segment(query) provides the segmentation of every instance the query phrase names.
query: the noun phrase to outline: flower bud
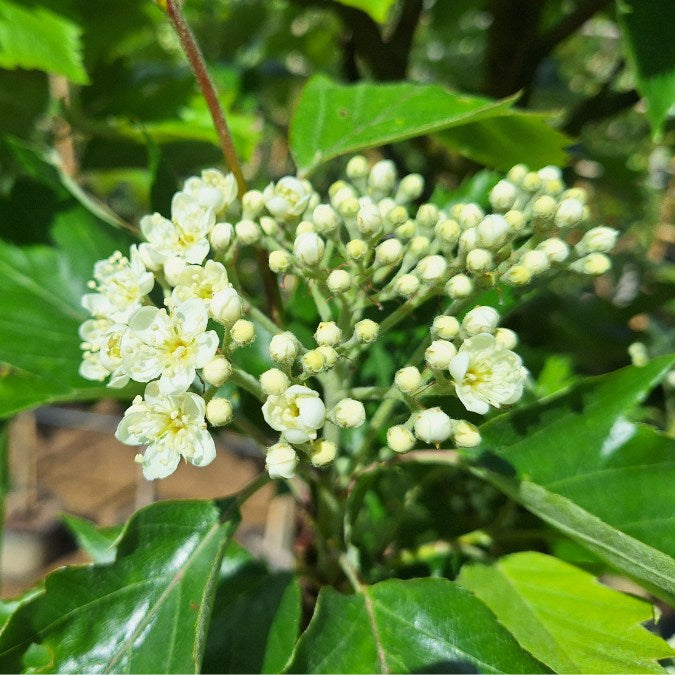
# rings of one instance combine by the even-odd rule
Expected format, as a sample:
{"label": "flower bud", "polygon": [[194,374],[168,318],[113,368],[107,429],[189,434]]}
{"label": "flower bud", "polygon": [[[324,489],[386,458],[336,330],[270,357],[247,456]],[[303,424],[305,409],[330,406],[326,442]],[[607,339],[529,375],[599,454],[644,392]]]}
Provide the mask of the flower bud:
{"label": "flower bud", "polygon": [[249,190],[242,196],[242,211],[244,219],[256,219],[261,213],[265,204],[262,192],[258,190]]}
{"label": "flower bud", "polygon": [[415,438],[411,431],[401,425],[396,425],[389,428],[387,432],[387,444],[389,448],[398,453],[403,453],[412,449],[415,444]]}
{"label": "flower bud", "polygon": [[208,383],[217,387],[219,387],[229,379],[232,373],[232,366],[228,360],[223,355],[216,355],[210,362],[206,364],[202,370],[202,378]]}
{"label": "flower bud", "polygon": [[542,180],[540,176],[535,172],[528,172],[523,178],[521,184],[524,189],[528,192],[533,193],[537,192],[542,186]]}
{"label": "flower bud", "polygon": [[274,237],[279,231],[279,227],[277,221],[273,218],[269,216],[262,216],[260,219],[260,226],[263,232],[268,236]]}
{"label": "flower bud", "polygon": [[560,263],[567,259],[569,255],[569,247],[564,241],[558,238],[552,237],[543,241],[538,245],[536,250],[541,251],[545,254],[549,262],[555,262]]}
{"label": "flower bud", "polygon": [[351,239],[346,245],[346,250],[349,257],[354,260],[359,260],[364,257],[364,256],[368,250],[368,246],[366,242],[360,239]]}
{"label": "flower bud", "polygon": [[397,237],[405,240],[409,239],[413,237],[417,231],[416,225],[413,220],[408,219],[403,223],[395,228],[394,232]]}
{"label": "flower bud", "polygon": [[546,219],[554,215],[557,203],[555,199],[548,195],[543,195],[535,200],[532,205],[532,213],[535,218]]}
{"label": "flower bud", "polygon": [[431,229],[438,223],[439,217],[439,210],[434,204],[426,203],[420,206],[417,212],[415,220],[422,228]]}
{"label": "flower bud", "polygon": [[238,222],[235,226],[235,232],[237,237],[242,244],[249,245],[258,242],[261,236],[261,230],[257,223],[251,220],[246,219]]}
{"label": "flower bud", "polygon": [[412,274],[403,274],[394,281],[393,288],[397,295],[407,298],[412,297],[419,289],[421,284],[418,278]]}
{"label": "flower bud", "polygon": [[340,194],[342,191],[346,191],[350,196],[356,196],[356,193],[353,187],[343,180],[337,180],[329,186],[328,191],[329,197],[332,203],[336,196]]}
{"label": "flower bud", "polygon": [[327,278],[326,282],[330,291],[335,294],[340,294],[350,289],[352,284],[352,279],[350,273],[345,270],[338,269],[332,271]]}
{"label": "flower bud", "polygon": [[472,227],[463,231],[459,238],[459,252],[466,252],[470,251],[474,249],[478,246],[477,239],[477,229]]}
{"label": "flower bud", "polygon": [[267,396],[274,395],[281,395],[290,385],[290,381],[287,375],[282,371],[276,368],[271,368],[260,375],[259,379],[262,390]]}
{"label": "flower bud", "polygon": [[269,352],[272,359],[277,362],[282,363],[291,363],[295,358],[298,351],[298,346],[295,336],[289,332],[283,332],[272,337],[269,347]]}
{"label": "flower bud", "polygon": [[477,240],[477,245],[487,248],[497,248],[503,244],[510,229],[508,221],[502,216],[496,214],[492,214],[485,217],[476,228]]}
{"label": "flower bud", "polygon": [[537,172],[542,181],[550,181],[561,180],[562,176],[561,168],[553,165],[548,165],[540,169],[538,172]]}
{"label": "flower bud", "polygon": [[315,233],[311,232],[307,232],[299,236],[295,239],[293,251],[296,258],[303,264],[307,266],[314,266],[320,263],[324,253],[325,247],[323,240]]}
{"label": "flower bud", "polygon": [[368,184],[370,189],[379,193],[387,193],[391,192],[395,184],[397,177],[397,172],[394,163],[389,160],[381,160],[372,166],[368,179]]}
{"label": "flower bud", "polygon": [[473,291],[474,287],[473,282],[469,277],[463,274],[458,274],[451,277],[445,285],[445,293],[452,299],[463,299],[469,297]]}
{"label": "flower bud", "polygon": [[430,283],[435,283],[441,280],[445,275],[447,268],[447,262],[442,256],[438,255],[425,256],[417,265],[415,272],[423,282]]}
{"label": "flower bud", "polygon": [[209,233],[208,237],[213,249],[220,251],[226,250],[232,243],[234,236],[234,229],[231,223],[225,222],[219,222],[221,223],[216,223]]}
{"label": "flower bud", "polygon": [[408,217],[408,213],[405,207],[400,205],[395,207],[388,211],[385,220],[391,226],[388,228],[389,232],[392,228],[395,228],[407,222],[409,218]]}
{"label": "flower bud", "polygon": [[339,355],[333,347],[329,345],[319,345],[316,350],[322,354],[325,360],[325,371],[333,367],[337,361]]}
{"label": "flower bud", "polygon": [[601,275],[608,271],[611,267],[611,261],[604,253],[591,253],[590,254],[572,263],[570,266],[573,270],[584,274],[593,275]]}
{"label": "flower bud", "polygon": [[242,302],[240,297],[234,288],[229,287],[215,293],[210,304],[210,312],[214,319],[220,323],[227,325],[233,323],[241,317],[242,309]]}
{"label": "flower bud", "polygon": [[326,360],[323,354],[317,348],[306,352],[301,359],[302,366],[305,371],[309,373],[319,373],[326,369]]}
{"label": "flower bud", "polygon": [[314,442],[312,446],[312,450],[310,456],[310,460],[313,466],[320,467],[330,463],[335,459],[337,452],[337,445],[331,441],[325,439],[321,439]]}
{"label": "flower bud", "polygon": [[416,436],[425,443],[437,445],[446,440],[451,435],[452,429],[452,421],[446,413],[442,411],[440,407],[435,407],[420,412],[416,415],[413,427]]}
{"label": "flower bud", "polygon": [[206,405],[206,418],[212,426],[222,426],[227,424],[233,419],[233,410],[231,402],[224,398],[212,398]]}
{"label": "flower bud", "polygon": [[509,229],[510,233],[517,233],[521,231],[525,226],[525,219],[524,215],[522,211],[516,210],[509,210],[504,216],[509,225]]}
{"label": "flower bud", "polygon": [[464,420],[457,420],[453,426],[452,433],[453,441],[457,447],[474,447],[480,444],[481,438],[478,428],[474,425]]}
{"label": "flower bud", "polygon": [[367,159],[361,155],[355,155],[348,161],[346,168],[346,175],[351,180],[357,180],[365,178],[369,172],[369,167]]}
{"label": "flower bud", "polygon": [[276,184],[272,183],[266,187],[262,194],[267,208],[271,215],[277,219],[286,220],[300,216],[307,207],[311,196],[311,191],[307,189],[307,184],[293,176],[284,176]]}
{"label": "flower bud", "polygon": [[480,248],[476,248],[470,251],[469,251],[466,257],[466,269],[473,273],[480,273],[486,271],[492,266],[493,260],[492,254],[487,250]]}
{"label": "flower bud", "polygon": [[457,243],[461,232],[459,224],[453,219],[444,219],[437,223],[434,229],[436,236],[443,242],[451,246]]}
{"label": "flower bud", "polygon": [[560,228],[573,227],[577,225],[582,221],[584,214],[584,204],[579,200],[571,198],[566,198],[561,201],[556,209],[554,222],[556,226]]}
{"label": "flower bud", "polygon": [[496,328],[500,319],[499,313],[493,308],[489,306],[476,306],[466,314],[462,322],[461,327],[463,335],[470,336],[476,335],[482,333],[492,333]]}
{"label": "flower bud", "polygon": [[421,195],[424,189],[424,179],[420,174],[415,173],[404,176],[400,182],[396,195],[396,201],[404,203],[418,199]]}
{"label": "flower bud", "polygon": [[163,265],[163,269],[166,280],[170,285],[175,286],[178,282],[180,275],[185,269],[187,264],[184,258],[174,257],[166,260]]}
{"label": "flower bud", "polygon": [[512,350],[518,345],[518,339],[517,335],[514,331],[507,328],[500,327],[496,329],[494,335],[496,344],[505,349]]}
{"label": "flower bud", "polygon": [[237,346],[245,346],[252,343],[255,339],[255,327],[252,322],[244,319],[239,319],[234,324],[230,330],[230,337]]}
{"label": "flower bud", "polygon": [[634,342],[628,346],[628,353],[631,359],[632,365],[639,367],[643,367],[647,365],[649,361],[649,356],[645,345],[641,342]]}
{"label": "flower bud", "polygon": [[437,370],[443,370],[447,369],[452,359],[456,354],[457,350],[453,344],[446,340],[439,339],[433,341],[425,351],[425,360],[430,369]]}
{"label": "flower bud", "polygon": [[430,245],[430,241],[428,237],[421,235],[419,235],[412,238],[409,244],[408,249],[409,253],[415,257],[419,257],[425,255],[429,251]]}
{"label": "flower bud", "polygon": [[484,217],[484,211],[476,204],[470,203],[462,206],[457,219],[462,229],[466,229],[477,226]]}
{"label": "flower bud", "polygon": [[403,247],[401,243],[398,239],[392,238],[384,241],[377,246],[375,250],[375,261],[381,265],[395,265],[399,263],[403,256]]}
{"label": "flower bud", "polygon": [[327,234],[336,230],[339,224],[339,218],[337,214],[331,206],[326,204],[320,204],[313,210],[312,221],[313,221],[317,232]]}
{"label": "flower bud", "polygon": [[420,387],[422,383],[422,377],[420,372],[415,366],[407,366],[397,371],[395,375],[394,382],[397,388],[402,392],[406,394],[411,394],[417,391]]}
{"label": "flower bud", "polygon": [[364,319],[357,322],[354,327],[354,334],[359,343],[371,343],[377,340],[379,332],[379,325],[375,322],[369,319]]}
{"label": "flower bud", "polygon": [[511,267],[502,275],[501,279],[506,283],[519,286],[528,284],[531,280],[532,274],[528,268],[523,265],[518,265],[518,264]]}
{"label": "flower bud", "polygon": [[586,232],[581,240],[575,247],[578,253],[582,254],[594,252],[599,252],[603,253],[611,250],[614,246],[618,237],[619,232],[612,228],[603,226],[593,228]]}
{"label": "flower bud", "polygon": [[275,273],[284,273],[291,267],[291,258],[288,253],[282,250],[276,250],[269,253],[268,263],[271,271]]}
{"label": "flower bud", "polygon": [[[397,203],[393,199],[389,197],[385,197],[377,202],[377,206],[381,216],[383,219],[387,218],[389,212],[397,206]],[[363,203],[368,203],[371,201],[369,197],[362,198]]]}
{"label": "flower bud", "polygon": [[539,250],[531,250],[525,252],[520,260],[520,264],[528,270],[533,275],[539,274],[547,270],[550,266],[549,259],[543,251]]}
{"label": "flower bud", "polygon": [[489,196],[490,203],[495,211],[501,212],[505,212],[511,209],[515,203],[517,196],[517,189],[513,184],[507,180],[501,180],[491,189]]}
{"label": "flower bud", "polygon": [[351,220],[356,217],[360,207],[358,199],[352,196],[340,199],[341,195],[339,193],[334,204],[340,215],[347,220]]}
{"label": "flower bud", "polygon": [[315,232],[315,228],[314,223],[309,221],[303,220],[297,226],[295,232],[296,237],[309,232]]}
{"label": "flower bud", "polygon": [[366,237],[371,238],[380,233],[382,229],[382,219],[378,207],[372,203],[368,203],[361,206],[356,216],[356,226],[359,232]]}
{"label": "flower bud", "polygon": [[342,335],[342,332],[335,322],[331,321],[324,322],[320,322],[314,334],[314,337],[318,345],[326,345],[334,347],[340,343]]}
{"label": "flower bud", "polygon": [[508,171],[507,175],[507,179],[513,183],[517,185],[523,181],[529,170],[527,166],[523,164],[519,164],[514,166]]}
{"label": "flower bud", "polygon": [[458,320],[454,316],[440,315],[434,318],[431,329],[432,336],[445,340],[450,340],[458,335],[460,327]]}
{"label": "flower bud", "polygon": [[349,398],[345,398],[338,402],[333,411],[333,415],[337,424],[343,428],[356,428],[360,426],[365,422],[366,416],[365,410],[363,404],[357,400]]}
{"label": "flower bud", "polygon": [[291,445],[285,442],[280,442],[267,449],[265,465],[271,479],[283,478],[288,479],[295,477],[295,471],[298,461],[297,454]]}

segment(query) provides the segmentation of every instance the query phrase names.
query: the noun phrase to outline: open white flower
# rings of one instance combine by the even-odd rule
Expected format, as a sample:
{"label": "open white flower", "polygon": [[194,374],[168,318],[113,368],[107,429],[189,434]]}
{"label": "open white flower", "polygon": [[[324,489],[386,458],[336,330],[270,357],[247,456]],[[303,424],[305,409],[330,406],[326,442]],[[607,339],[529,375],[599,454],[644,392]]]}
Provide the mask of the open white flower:
{"label": "open white flower", "polygon": [[141,305],[142,300],[152,289],[154,285],[154,275],[146,269],[135,245],[130,248],[130,258],[123,256],[121,252],[117,251],[108,258],[97,262],[94,267],[94,281],[88,285],[97,292],[84,295],[82,304],[94,317],[103,317],[115,322],[125,323],[129,318]]}
{"label": "open white flower", "polygon": [[280,395],[270,395],[262,407],[263,416],[268,425],[277,431],[281,432],[289,443],[300,444],[317,438],[317,430],[323,426],[325,419],[325,405],[316,391],[302,385],[293,385]]}
{"label": "open white flower", "polygon": [[146,387],[144,397],[137,396],[132,405],[126,412],[115,433],[117,439],[128,445],[148,445],[144,455],[137,456],[137,461],[142,465],[144,477],[149,480],[167,477],[176,470],[181,457],[196,466],[205,466],[215,458],[216,451],[213,439],[206,428],[204,400],[196,394],[187,392],[169,396],[164,395],[160,392],[158,382],[151,382]]}
{"label": "open white flower", "polygon": [[234,176],[231,172],[226,175],[215,169],[207,169],[201,172],[201,177],[190,177],[184,184],[183,191],[194,199],[203,209],[211,209],[217,214],[226,210],[235,200],[237,196],[237,184]]}
{"label": "open white flower", "polygon": [[79,368],[79,373],[83,378],[94,381],[102,381],[111,373],[103,364],[100,357],[101,347],[105,340],[106,331],[114,324],[109,319],[101,318],[85,320],[79,327],[79,335],[82,340],[80,347],[83,351],[82,357],[82,361]]}
{"label": "open white flower", "polygon": [[196,369],[206,366],[212,359],[218,347],[218,337],[216,331],[206,331],[208,316],[206,308],[200,300],[194,299],[182,303],[169,315],[166,310],[153,307],[142,307],[131,318],[128,331],[123,335],[121,343],[122,363],[129,376],[136,381],[147,382],[159,377],[159,391],[164,395],[175,394],[187,390],[193,382]]}
{"label": "open white flower", "polygon": [[465,340],[459,349],[457,354],[450,362],[449,371],[454,381],[456,394],[467,410],[481,414],[487,413],[490,406],[498,408],[502,405],[516,402],[521,397],[525,378],[525,373],[520,357],[513,352],[500,346],[493,335],[482,333]]}
{"label": "open white flower", "polygon": [[171,296],[172,302],[177,305],[188,300],[198,298],[208,307],[216,293],[230,287],[226,270],[222,264],[212,260],[207,260],[204,266],[198,265],[187,265],[177,277],[176,284]]}
{"label": "open white flower", "polygon": [[262,194],[268,211],[276,218],[283,220],[289,219],[300,216],[308,207],[310,201],[311,193],[304,182],[292,176],[285,176],[279,180],[276,184],[271,183],[264,189]]}

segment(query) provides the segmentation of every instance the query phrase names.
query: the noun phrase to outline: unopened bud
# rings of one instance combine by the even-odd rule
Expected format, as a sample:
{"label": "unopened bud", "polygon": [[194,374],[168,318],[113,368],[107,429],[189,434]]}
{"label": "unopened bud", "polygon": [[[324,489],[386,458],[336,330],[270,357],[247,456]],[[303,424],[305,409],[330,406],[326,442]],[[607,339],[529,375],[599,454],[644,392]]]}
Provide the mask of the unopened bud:
{"label": "unopened bud", "polygon": [[464,420],[457,420],[453,426],[452,435],[454,442],[457,447],[474,447],[480,444],[481,438],[478,428],[474,425]]}
{"label": "unopened bud", "polygon": [[542,180],[539,175],[535,172],[528,172],[523,178],[521,184],[523,188],[527,191],[531,193],[535,193],[541,188],[542,184]]}
{"label": "unopened bud", "polygon": [[362,206],[356,215],[356,226],[359,232],[366,237],[372,238],[382,231],[382,219],[378,207],[374,204],[370,203]]}
{"label": "unopened bud", "polygon": [[209,233],[208,237],[213,249],[220,251],[226,250],[232,243],[234,236],[234,229],[231,223],[223,222],[216,223]]}
{"label": "unopened bud", "polygon": [[228,359],[221,355],[216,355],[210,362],[206,364],[202,370],[202,378],[208,383],[217,387],[218,387],[225,383],[230,377],[232,373],[232,367]]}
{"label": "unopened bud", "polygon": [[315,232],[315,227],[314,223],[306,220],[302,220],[296,227],[295,233],[296,237],[309,232]]}
{"label": "unopened bud", "polygon": [[242,196],[242,211],[244,219],[254,219],[258,217],[262,211],[265,205],[263,194],[258,190],[249,190]]}
{"label": "unopened bud", "polygon": [[552,197],[548,195],[544,195],[537,198],[532,205],[532,213],[534,217],[541,219],[546,219],[552,216],[556,209],[556,200]]}
{"label": "unopened bud", "polygon": [[453,316],[441,315],[434,318],[431,329],[432,336],[445,340],[450,340],[458,335],[460,327],[459,321]]}
{"label": "unopened bud", "polygon": [[287,375],[282,371],[276,368],[271,368],[261,374],[259,378],[260,384],[264,394],[268,396],[273,395],[281,395],[290,385],[290,381]]}
{"label": "unopened bud", "polygon": [[320,467],[330,463],[335,459],[337,452],[337,445],[331,441],[325,439],[321,439],[314,442],[312,446],[312,450],[310,456],[310,460],[313,466]]}
{"label": "unopened bud", "polygon": [[584,204],[579,200],[571,198],[566,198],[561,201],[556,209],[554,222],[556,226],[560,228],[573,227],[577,225],[582,221],[584,214]]}
{"label": "unopened bud", "polygon": [[360,426],[365,422],[366,416],[363,404],[357,400],[349,398],[345,398],[338,402],[333,411],[333,415],[336,423],[343,428],[356,428]]}
{"label": "unopened bud", "polygon": [[255,327],[252,322],[244,319],[239,319],[234,324],[230,330],[230,336],[237,346],[245,346],[252,343],[255,339]]}
{"label": "unopened bud", "polygon": [[532,250],[524,253],[519,263],[526,268],[533,275],[539,274],[549,269],[550,265],[547,255],[542,250]]}
{"label": "unopened bud", "polygon": [[246,219],[238,222],[235,226],[235,232],[238,239],[242,244],[249,245],[258,242],[261,236],[261,230],[257,223],[251,220]]}
{"label": "unopened bud", "polygon": [[323,371],[326,366],[326,360],[323,354],[317,349],[307,351],[302,357],[301,362],[304,370],[310,373],[318,373]]}
{"label": "unopened bud", "polygon": [[493,261],[493,257],[491,253],[485,249],[479,248],[475,248],[467,253],[466,260],[466,269],[473,273],[480,273],[489,269],[492,265]]}
{"label": "unopened bud", "polygon": [[531,282],[532,274],[528,268],[523,265],[516,264],[511,267],[502,275],[501,279],[506,283],[517,286],[525,285]]}
{"label": "unopened bud", "polygon": [[550,262],[555,262],[560,263],[567,259],[569,255],[569,247],[564,241],[558,238],[550,238],[543,241],[537,246],[537,250],[542,251],[547,257]]}
{"label": "unopened bud", "polygon": [[452,429],[452,421],[449,416],[438,407],[434,407],[423,411],[417,414],[413,425],[415,434],[418,438],[426,443],[436,445],[446,440],[451,435]]}
{"label": "unopened bud", "polygon": [[387,444],[390,449],[398,453],[403,453],[412,449],[415,444],[415,438],[411,431],[401,425],[396,425],[389,428],[387,432]]}
{"label": "unopened bud", "polygon": [[409,239],[413,237],[417,231],[417,227],[414,221],[409,219],[394,229],[394,232],[398,238],[403,239]]}
{"label": "unopened bud", "polygon": [[415,275],[407,273],[402,275],[396,279],[393,285],[393,288],[397,295],[407,298],[412,297],[419,289],[421,284],[419,280]]}
{"label": "unopened bud", "polygon": [[368,246],[366,242],[360,239],[351,239],[346,245],[346,250],[349,257],[354,260],[358,260],[362,259],[368,250]]}
{"label": "unopened bud", "polygon": [[336,230],[339,224],[339,218],[337,214],[331,206],[326,204],[319,204],[314,210],[312,217],[317,232],[327,234]]}
{"label": "unopened bud", "polygon": [[483,333],[491,333],[495,331],[500,319],[499,313],[493,308],[489,306],[476,306],[466,314],[461,324],[462,332],[464,335],[471,336]]}
{"label": "unopened bud", "polygon": [[241,317],[242,309],[242,302],[240,297],[234,288],[230,287],[217,292],[213,297],[210,304],[210,312],[214,319],[220,323],[227,325],[233,323]]}
{"label": "unopened bud", "polygon": [[378,337],[379,331],[379,327],[377,323],[369,319],[364,319],[355,323],[354,334],[357,340],[362,343],[370,343],[375,341]]}
{"label": "unopened bud", "polygon": [[335,322],[331,321],[327,321],[319,323],[314,335],[317,344],[322,345],[336,346],[341,342],[342,332]]}
{"label": "unopened bud", "polygon": [[485,216],[483,209],[476,204],[472,203],[464,204],[460,210],[457,219],[462,229],[466,229],[476,227]]}
{"label": "unopened bud", "polygon": [[420,387],[422,383],[422,377],[420,372],[415,366],[407,366],[397,371],[395,375],[394,382],[397,388],[402,392],[406,394],[411,394],[417,391]]}
{"label": "unopened bud", "polygon": [[611,250],[614,246],[618,237],[619,231],[609,227],[601,226],[593,228],[586,232],[580,242],[576,245],[575,249],[581,254],[595,252],[603,253]]}
{"label": "unopened bud", "polygon": [[508,221],[502,216],[496,214],[492,214],[485,217],[476,228],[477,244],[482,247],[489,248],[497,248],[503,244],[510,229]]}
{"label": "unopened bud", "polygon": [[266,468],[271,479],[283,478],[288,479],[295,477],[295,471],[298,461],[297,454],[291,445],[284,442],[280,442],[268,448],[266,454]]}
{"label": "unopened bud", "polygon": [[513,184],[507,180],[501,180],[491,189],[489,196],[490,203],[495,211],[505,212],[512,208],[517,198],[517,189]]}
{"label": "unopened bud", "polygon": [[527,174],[528,174],[529,170],[527,166],[523,164],[519,164],[514,166],[508,171],[507,175],[507,179],[516,185],[521,184]]}
{"label": "unopened bud", "polygon": [[436,236],[443,242],[451,246],[457,243],[461,232],[459,224],[454,219],[444,219],[437,223],[434,229]]}
{"label": "unopened bud", "polygon": [[425,360],[430,369],[437,370],[443,370],[447,369],[452,359],[456,354],[457,350],[453,344],[446,340],[439,339],[433,341],[425,351]]}
{"label": "unopened bud", "polygon": [[319,345],[316,350],[322,354],[325,360],[325,370],[332,368],[336,363],[338,359],[338,353],[332,346],[328,345]]}
{"label": "unopened bud", "polygon": [[320,262],[323,256],[325,248],[323,240],[316,233],[310,232],[299,235],[295,240],[293,251],[296,258],[303,264],[310,267],[315,266]]}
{"label": "unopened bud", "polygon": [[424,178],[419,174],[414,173],[404,176],[400,182],[396,195],[396,201],[402,202],[404,203],[418,199],[421,195],[424,189]]}
{"label": "unopened bud", "polygon": [[352,284],[352,279],[350,273],[345,270],[338,269],[332,271],[327,278],[326,283],[330,291],[335,294],[340,294],[350,289]]}
{"label": "unopened bud", "polygon": [[504,216],[509,225],[509,229],[511,233],[515,233],[520,232],[524,228],[525,224],[525,219],[524,215],[522,211],[516,210],[509,210]]}
{"label": "unopened bud", "polygon": [[435,283],[443,279],[447,269],[447,262],[442,256],[438,255],[427,256],[418,262],[415,272],[424,283]]}
{"label": "unopened bud", "polygon": [[591,253],[590,254],[574,262],[569,266],[576,271],[585,274],[598,276],[608,271],[611,267],[611,261],[604,253]]}
{"label": "unopened bud", "polygon": [[297,341],[292,333],[288,332],[283,332],[272,337],[269,347],[269,352],[272,359],[277,362],[287,364],[293,361],[297,355],[298,349]]}
{"label": "unopened bud", "polygon": [[212,398],[206,405],[206,418],[212,426],[222,426],[227,424],[233,419],[233,410],[231,402],[224,398]]}
{"label": "unopened bud", "polygon": [[467,276],[463,274],[458,274],[451,277],[445,285],[445,293],[452,299],[463,299],[469,297],[473,291],[474,287],[473,281]]}
{"label": "unopened bud", "polygon": [[277,221],[273,218],[269,216],[262,216],[260,219],[260,226],[263,232],[268,236],[273,236],[277,235],[279,231],[279,227]]}
{"label": "unopened bud", "polygon": [[412,238],[408,246],[408,251],[415,257],[423,256],[429,251],[430,245],[430,241],[428,237],[421,235],[419,235]]}
{"label": "unopened bud", "polygon": [[351,180],[357,180],[365,178],[369,172],[369,167],[367,159],[361,155],[355,155],[348,161],[346,168],[346,175]]}
{"label": "unopened bud", "polygon": [[431,229],[438,223],[439,217],[439,209],[433,204],[428,203],[420,205],[415,218],[417,222],[422,228]]}
{"label": "unopened bud", "polygon": [[494,334],[496,343],[505,349],[512,350],[518,345],[518,339],[517,335],[514,331],[507,328],[500,327],[496,329]]}
{"label": "unopened bud", "polygon": [[276,250],[271,252],[268,259],[268,263],[271,271],[275,273],[283,273],[287,271],[291,265],[292,260],[289,254],[282,250]]}
{"label": "unopened bud", "polygon": [[394,163],[389,160],[381,160],[374,165],[370,171],[368,182],[369,187],[374,191],[380,193],[387,193],[391,192],[395,184],[397,177],[397,172]]}
{"label": "unopened bud", "polygon": [[401,243],[398,239],[392,238],[384,241],[377,246],[375,250],[375,261],[381,265],[395,265],[399,263],[403,256],[403,247]]}

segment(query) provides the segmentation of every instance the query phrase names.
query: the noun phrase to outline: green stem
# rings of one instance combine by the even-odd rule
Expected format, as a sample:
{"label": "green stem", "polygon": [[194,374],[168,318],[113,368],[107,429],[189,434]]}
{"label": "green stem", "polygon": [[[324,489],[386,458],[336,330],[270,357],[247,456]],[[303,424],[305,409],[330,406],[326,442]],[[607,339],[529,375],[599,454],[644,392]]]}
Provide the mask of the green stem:
{"label": "green stem", "polygon": [[238,368],[234,368],[230,380],[235,384],[243,388],[261,401],[265,400],[265,396],[257,379],[248,373]]}

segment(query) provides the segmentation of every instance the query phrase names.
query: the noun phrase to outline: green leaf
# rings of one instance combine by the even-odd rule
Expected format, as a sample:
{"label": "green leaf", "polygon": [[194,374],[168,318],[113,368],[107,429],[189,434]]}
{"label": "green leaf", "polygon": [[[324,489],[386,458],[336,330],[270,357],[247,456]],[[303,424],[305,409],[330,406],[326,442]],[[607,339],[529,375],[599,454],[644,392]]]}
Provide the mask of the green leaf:
{"label": "green leaf", "polygon": [[646,2],[639,0],[617,0],[617,12],[623,35],[624,49],[635,76],[638,90],[647,102],[647,114],[656,139],[660,139],[670,108],[675,104],[675,52],[672,48],[672,27],[675,23],[675,5],[669,0],[653,0]]}
{"label": "green leaf", "polygon": [[390,10],[397,0],[338,0],[341,4],[359,9],[371,16],[374,20],[380,23],[386,23]]}
{"label": "green leaf", "polygon": [[572,144],[572,139],[549,125],[549,114],[526,112],[514,110],[502,110],[500,115],[448,129],[437,135],[442,142],[460,154],[481,163],[500,170],[506,170],[518,163],[525,163],[536,168],[551,164],[562,166],[566,165],[569,159],[565,149]]}
{"label": "green leaf", "polygon": [[430,201],[441,208],[446,208],[457,203],[466,203],[471,202],[476,203],[486,209],[489,205],[489,194],[491,190],[501,178],[501,174],[490,170],[484,169],[467,178],[456,188],[452,189],[448,189],[438,185],[434,189]]}
{"label": "green leaf", "polygon": [[499,620],[531,654],[558,673],[656,673],[665,672],[655,661],[675,654],[667,643],[639,624],[653,619],[653,609],[648,603],[603,586],[590,574],[550,556],[535,552],[523,552],[502,558],[494,566],[472,565],[463,567],[458,582],[478,596],[495,614]]}
{"label": "green leaf", "polygon": [[225,673],[277,673],[282,670],[290,657],[298,637],[301,617],[301,605],[300,588],[297,578],[289,572],[271,572],[261,563],[233,543],[226,553],[214,602],[214,608],[207,636],[202,672]]}
{"label": "green leaf", "polygon": [[82,63],[82,48],[80,38],[81,30],[77,24],[43,6],[35,5],[29,7],[10,0],[0,0],[0,67],[10,69],[20,68],[41,70],[46,72],[64,75],[75,83],[86,84],[88,79]]}
{"label": "green leaf", "polygon": [[227,506],[222,509],[210,501],[163,501],[140,510],[129,521],[120,540],[116,560],[113,564],[63,568],[47,576],[44,592],[16,610],[0,635],[0,670],[19,673],[23,656],[34,643],[52,652],[52,672],[198,672],[203,652],[203,636],[209,619],[217,575],[225,548],[238,524],[238,515]]}
{"label": "green leaf", "polygon": [[298,169],[306,174],[323,162],[347,153],[430,133],[502,114],[511,107],[515,99],[511,98],[499,101],[453,93],[437,85],[359,83],[354,85],[339,85],[321,75],[313,76],[304,89],[292,120],[290,131],[290,148]]}
{"label": "green leaf", "polygon": [[75,537],[79,548],[86,552],[94,562],[99,563],[111,562],[115,559],[117,539],[122,531],[122,526],[116,526],[104,528],[100,528],[90,521],[70,514],[65,514],[60,518]]}
{"label": "green leaf", "polygon": [[476,672],[505,672],[512,673],[545,672],[545,668],[522,649],[482,603],[463,589],[447,579],[388,580],[363,589],[357,594],[346,596],[326,586],[321,590],[314,615],[306,631],[301,637],[287,672],[299,673]]}

